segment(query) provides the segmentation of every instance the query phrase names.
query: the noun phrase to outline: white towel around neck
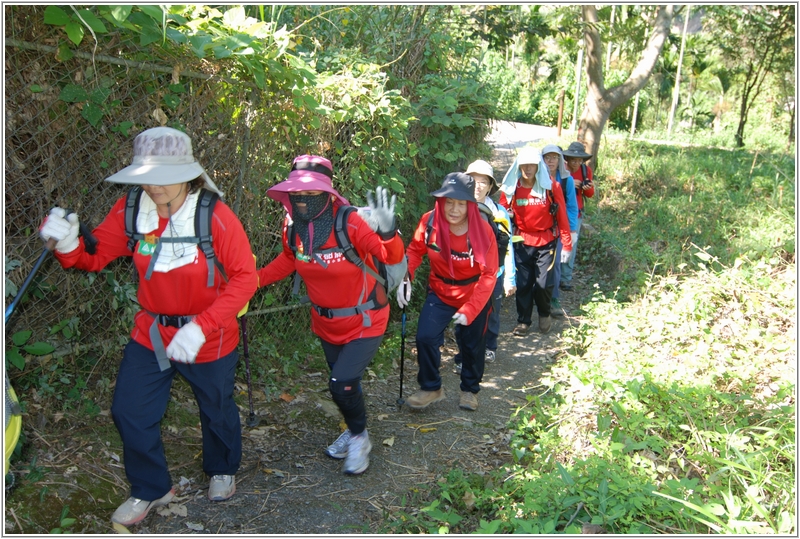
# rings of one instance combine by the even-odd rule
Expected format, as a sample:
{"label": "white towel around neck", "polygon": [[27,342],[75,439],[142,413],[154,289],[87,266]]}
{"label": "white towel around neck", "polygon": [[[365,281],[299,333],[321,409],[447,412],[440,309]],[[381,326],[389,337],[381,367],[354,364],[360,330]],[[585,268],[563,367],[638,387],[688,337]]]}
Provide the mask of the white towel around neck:
{"label": "white towel around neck", "polygon": [[[194,263],[198,257],[198,246],[194,243],[172,243],[164,242],[152,271],[165,273],[177,268]],[[196,237],[194,219],[199,191],[188,195],[184,202],[176,213],[171,216],[172,226],[168,224],[161,237]],[[156,203],[143,191],[140,200],[137,218],[137,229],[139,233],[146,234],[153,232],[158,228],[159,220]]]}

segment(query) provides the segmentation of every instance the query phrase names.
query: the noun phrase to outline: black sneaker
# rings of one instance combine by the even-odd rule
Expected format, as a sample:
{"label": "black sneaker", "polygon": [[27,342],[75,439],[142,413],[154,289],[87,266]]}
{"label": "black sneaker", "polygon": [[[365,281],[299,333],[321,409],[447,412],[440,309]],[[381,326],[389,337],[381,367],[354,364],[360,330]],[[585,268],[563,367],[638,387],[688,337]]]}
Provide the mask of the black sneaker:
{"label": "black sneaker", "polygon": [[559,288],[563,291],[571,291],[573,290],[573,286],[571,284],[567,283],[561,282],[559,286]]}

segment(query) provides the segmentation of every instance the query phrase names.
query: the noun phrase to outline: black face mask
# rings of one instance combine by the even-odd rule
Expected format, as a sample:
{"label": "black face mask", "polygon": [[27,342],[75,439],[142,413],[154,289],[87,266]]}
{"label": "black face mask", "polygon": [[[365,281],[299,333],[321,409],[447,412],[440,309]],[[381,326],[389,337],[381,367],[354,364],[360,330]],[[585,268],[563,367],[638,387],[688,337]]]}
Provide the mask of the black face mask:
{"label": "black face mask", "polygon": [[[324,193],[317,195],[304,195],[290,194],[289,198],[292,210],[292,218],[295,222],[302,221],[307,222],[316,219],[325,208],[330,199],[330,195]],[[303,204],[306,206],[299,206]]]}
{"label": "black face mask", "polygon": [[[300,195],[290,194],[289,196],[292,212],[291,216],[294,223],[294,228],[302,243],[307,255],[320,248],[328,239],[333,229],[333,206],[331,202],[331,195],[327,193],[316,195]],[[306,206],[301,206],[297,203],[304,203]]]}

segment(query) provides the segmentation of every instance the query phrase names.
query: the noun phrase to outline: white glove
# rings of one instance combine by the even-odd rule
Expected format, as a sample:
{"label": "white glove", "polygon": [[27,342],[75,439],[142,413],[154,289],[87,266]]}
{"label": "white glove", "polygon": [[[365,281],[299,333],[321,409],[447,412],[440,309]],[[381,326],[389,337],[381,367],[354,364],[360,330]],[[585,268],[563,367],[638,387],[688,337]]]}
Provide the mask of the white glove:
{"label": "white glove", "polygon": [[577,244],[578,238],[578,232],[576,231],[572,231],[570,232],[571,238],[572,248],[575,249],[575,245]]}
{"label": "white glove", "polygon": [[166,349],[167,356],[178,362],[185,363],[194,363],[199,350],[206,341],[205,335],[199,325],[191,321],[178,330],[170,343]]}
{"label": "white glove", "polygon": [[466,316],[462,313],[457,313],[453,316],[453,320],[455,324],[465,325],[464,326],[468,325]]}
{"label": "white glove", "polygon": [[366,195],[372,221],[375,223],[376,230],[385,240],[392,238],[397,229],[395,214],[396,195],[392,195],[391,202],[389,202],[387,189],[378,186],[375,190],[375,195],[376,201],[373,201],[371,192],[368,190]]}
{"label": "white glove", "polygon": [[572,251],[564,250],[563,247],[561,253],[560,258],[560,262],[563,263],[568,263],[570,258],[571,252]]}
{"label": "white glove", "polygon": [[46,243],[50,238],[57,240],[55,248],[59,253],[68,253],[76,249],[79,245],[78,237],[79,233],[79,218],[77,214],[71,213],[65,218],[66,211],[59,207],[53,207],[40,229],[40,235]]}
{"label": "white glove", "polygon": [[404,279],[398,287],[397,290],[397,300],[398,304],[401,308],[405,308],[408,304],[410,300],[411,292],[411,284],[408,279]]}

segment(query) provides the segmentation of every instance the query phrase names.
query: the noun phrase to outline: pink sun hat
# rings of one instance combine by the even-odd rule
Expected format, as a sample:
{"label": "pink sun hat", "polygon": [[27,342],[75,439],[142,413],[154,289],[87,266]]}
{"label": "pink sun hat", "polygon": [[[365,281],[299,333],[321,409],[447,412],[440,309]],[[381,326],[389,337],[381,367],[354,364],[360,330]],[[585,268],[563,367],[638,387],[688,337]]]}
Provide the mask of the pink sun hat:
{"label": "pink sun hat", "polygon": [[289,199],[289,194],[301,191],[312,190],[319,190],[334,195],[335,199],[334,205],[349,205],[348,201],[332,187],[333,170],[331,161],[324,157],[312,155],[299,155],[293,161],[292,168],[286,180],[268,189],[267,195],[271,198],[282,203],[291,215],[291,205]]}

